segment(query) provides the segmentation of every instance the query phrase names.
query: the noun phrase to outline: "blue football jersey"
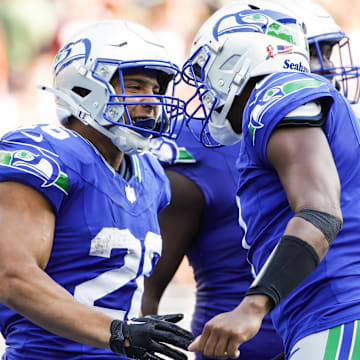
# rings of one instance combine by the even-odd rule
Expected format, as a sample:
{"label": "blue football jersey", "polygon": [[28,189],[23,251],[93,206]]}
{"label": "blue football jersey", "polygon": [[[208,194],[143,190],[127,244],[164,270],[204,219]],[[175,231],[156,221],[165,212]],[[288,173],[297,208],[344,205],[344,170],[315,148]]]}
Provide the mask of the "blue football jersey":
{"label": "blue football jersey", "polygon": [[286,194],[274,169],[267,160],[266,149],[271,133],[287,114],[302,105],[320,98],[325,110],[326,119],[322,127],[331,149],[341,182],[341,205],[344,222],[342,229],[327,254],[318,267],[308,278],[272,311],[272,316],[275,327],[282,336],[287,352],[301,338],[312,333],[327,329],[349,321],[360,319],[360,246],[359,235],[360,213],[360,134],[359,123],[346,100],[327,80],[314,74],[296,73],[279,73],[268,76],[256,86],[252,93],[244,113],[243,122],[243,139],[237,164],[240,174],[240,179],[238,193],[242,217],[247,231],[242,244],[248,251],[249,260],[257,274],[283,234],[287,223],[294,214],[289,205]]}
{"label": "blue football jersey", "polygon": [[[43,124],[5,134],[0,143],[0,181],[17,181],[32,187],[44,195],[52,205],[56,218],[54,239],[51,255],[45,271],[50,277],[64,288],[80,302],[118,319],[127,319],[139,315],[143,290],[143,278],[150,275],[155,264],[161,253],[162,246],[157,215],[169,202],[170,194],[169,183],[159,162],[151,154],[131,155],[132,177],[127,181],[111,168],[95,147],[75,132],[56,126]],[[94,348],[51,334],[5,306],[0,305],[0,328],[8,346],[2,359],[47,359],[119,359],[119,356],[106,349]]]}
{"label": "blue football jersey", "polygon": [[[230,311],[238,305],[253,280],[249,264],[246,259],[246,252],[242,249],[241,244],[243,233],[238,221],[238,210],[236,202],[236,194],[238,179],[238,174],[235,164],[239,151],[239,144],[218,148],[206,148],[194,138],[188,128],[184,127],[177,140],[178,145],[183,153],[184,165],[179,158],[175,165],[166,165],[167,168],[178,172],[186,176],[199,186],[205,198],[205,206],[199,236],[195,239],[187,253],[190,263],[193,268],[197,285],[196,298],[196,306],[192,321],[192,331],[195,336],[200,334],[206,322],[219,313]],[[241,346],[239,359],[265,360],[270,359],[282,351],[282,343],[280,337],[274,331],[270,317],[266,317],[259,333],[252,339]],[[197,352],[196,359],[209,359],[203,355]],[[191,154],[196,161],[190,161],[187,151]],[[202,125],[198,124],[193,124],[193,128]]]}

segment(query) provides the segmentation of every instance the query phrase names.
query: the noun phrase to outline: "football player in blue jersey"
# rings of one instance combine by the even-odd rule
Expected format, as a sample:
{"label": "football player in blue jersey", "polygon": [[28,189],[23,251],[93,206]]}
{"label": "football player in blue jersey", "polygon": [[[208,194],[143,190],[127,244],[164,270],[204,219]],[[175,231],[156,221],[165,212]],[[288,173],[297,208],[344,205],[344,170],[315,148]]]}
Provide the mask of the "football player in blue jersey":
{"label": "football player in blue jersey", "polygon": [[[145,287],[142,310],[144,314],[156,314],[162,294],[178,268],[185,254],[194,270],[197,285],[196,292],[196,305],[192,321],[192,331],[195,336],[200,334],[205,323],[219,313],[233,309],[244,296],[253,279],[246,257],[246,252],[241,248],[240,241],[242,236],[238,221],[236,200],[237,180],[238,176],[235,163],[240,148],[238,144],[226,147],[208,149],[195,139],[189,128],[184,127],[176,141],[178,146],[177,157],[169,164],[163,163],[171,185],[171,204],[159,214],[159,220],[163,242],[163,253],[151,276],[145,279]],[[240,359],[264,360],[271,359],[282,350],[282,343],[272,326],[271,318],[267,316],[258,335],[240,347]],[[207,359],[203,354],[197,352],[196,359]],[[199,132],[199,128],[195,122],[194,126]]]}
{"label": "football player in blue jersey", "polygon": [[[162,295],[186,253],[194,270],[197,285],[196,296],[196,306],[192,322],[192,331],[195,336],[200,334],[205,323],[218,313],[233,309],[244,295],[252,280],[249,265],[246,260],[246,253],[240,250],[237,252],[233,249],[240,245],[239,227],[234,196],[236,189],[237,170],[234,165],[240,148],[239,144],[221,148],[214,147],[208,150],[195,141],[189,128],[184,128],[177,140],[178,150],[173,152],[175,156],[165,168],[171,184],[172,192],[171,204],[159,216],[164,244],[162,256],[150,278],[145,279],[145,289],[143,301],[143,312],[147,314],[156,313]],[[310,66],[312,71],[331,76],[337,87],[345,90],[345,95],[349,95],[349,81],[354,79],[358,83],[357,68],[351,63],[336,67],[330,62],[331,49],[336,46],[343,48],[349,47],[349,40],[326,11],[313,2],[276,0],[250,0],[246,1],[238,0],[237,6],[243,5],[243,9],[271,9],[299,15],[306,22],[307,34],[310,45]],[[267,359],[281,348],[271,327],[269,316],[263,320],[262,328],[256,337],[240,346],[240,359]],[[191,128],[200,133],[200,124],[195,122]],[[352,93],[351,104],[356,102],[356,93]],[[197,358],[206,358],[202,353],[196,353]],[[217,241],[221,235],[222,241]]]}
{"label": "football player in blue jersey", "polygon": [[182,314],[167,315],[139,318],[144,276],[149,276],[161,252],[162,246],[157,215],[169,202],[170,188],[162,167],[154,157],[144,150],[157,146],[157,136],[173,137],[177,115],[182,113],[183,104],[170,90],[176,82],[179,70],[169,59],[163,46],[149,30],[135,23],[113,20],[89,25],[73,37],[57,54],[54,64],[54,89],[43,87],[55,94],[58,114],[63,127],[41,124],[11,132],[3,136],[0,143],[0,246],[2,257],[0,267],[0,327],[7,344],[2,360],[23,359],[116,359],[120,356],[137,359],[161,359],[162,355],[181,360],[186,359],[186,355],[169,344],[186,349],[192,338],[191,333],[174,324],[182,319]]}
{"label": "football player in blue jersey", "polygon": [[328,80],[321,76],[309,73],[309,54],[303,24],[293,17],[276,11],[252,8],[245,11],[234,2],[220,9],[204,23],[194,40],[190,58],[184,66],[183,78],[197,90],[187,104],[190,110],[193,101],[200,100],[200,104],[189,115],[193,122],[202,119],[201,142],[209,145],[209,132],[215,141],[228,145],[240,140],[240,149],[237,165],[239,173],[238,198],[240,224],[244,228],[242,242],[256,277],[240,304],[232,310],[216,316],[205,325],[202,334],[188,347],[192,351],[199,351],[210,357],[238,357],[240,345],[253,337],[258,331],[265,315],[270,312],[276,329],[284,341],[286,359],[296,360],[315,359],[357,359],[360,355],[360,291],[359,282],[360,248],[356,229],[359,225],[360,165],[357,159],[360,154],[360,131],[359,124],[347,100]]}

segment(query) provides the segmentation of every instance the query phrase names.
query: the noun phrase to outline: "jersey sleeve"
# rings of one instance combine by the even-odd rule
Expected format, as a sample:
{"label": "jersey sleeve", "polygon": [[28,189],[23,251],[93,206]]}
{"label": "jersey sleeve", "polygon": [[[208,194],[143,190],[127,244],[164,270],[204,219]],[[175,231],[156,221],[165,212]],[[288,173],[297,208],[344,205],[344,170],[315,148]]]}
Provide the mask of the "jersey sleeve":
{"label": "jersey sleeve", "polygon": [[1,140],[0,145],[0,181],[14,181],[22,183],[35,189],[44,195],[52,205],[55,213],[58,211],[65,197],[68,195],[70,186],[68,170],[58,155],[53,152],[51,144],[46,139],[40,132],[31,132],[25,134],[19,130],[5,135]]}
{"label": "jersey sleeve", "polygon": [[271,135],[275,128],[287,126],[322,126],[324,121],[325,112],[322,108],[326,108],[333,102],[332,87],[329,81],[319,76],[313,74],[293,73],[280,74],[275,74],[264,79],[255,89],[252,93],[246,108],[243,126],[243,131],[245,139],[249,144],[255,156],[263,162],[268,163],[266,153],[267,144]]}

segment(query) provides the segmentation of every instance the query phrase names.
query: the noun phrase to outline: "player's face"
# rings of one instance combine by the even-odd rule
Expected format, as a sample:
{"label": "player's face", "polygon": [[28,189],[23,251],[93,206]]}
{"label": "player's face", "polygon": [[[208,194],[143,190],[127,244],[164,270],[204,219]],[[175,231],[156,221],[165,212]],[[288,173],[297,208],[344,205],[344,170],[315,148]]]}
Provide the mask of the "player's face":
{"label": "player's face", "polygon": [[[322,65],[315,44],[311,44],[310,47],[310,66],[311,70],[317,70],[323,68],[321,67],[333,67],[333,64],[331,60],[332,50],[332,46],[330,43],[322,42],[324,43],[320,43],[320,47],[322,58],[323,66]],[[326,72],[322,71],[317,73],[324,76],[330,72]]]}
{"label": "player's face", "polygon": [[[159,114],[160,107],[155,104],[149,104],[149,102],[157,102],[158,99],[141,95],[150,95],[159,94],[160,86],[155,76],[142,73],[124,75],[124,87],[126,95],[131,95],[134,97],[126,97],[127,104],[132,102],[136,104],[132,105],[126,105],[131,119],[126,119],[133,124],[139,120],[153,118],[151,119],[156,119]],[[118,93],[122,93],[120,84],[118,79],[115,79],[112,83],[116,92]]]}

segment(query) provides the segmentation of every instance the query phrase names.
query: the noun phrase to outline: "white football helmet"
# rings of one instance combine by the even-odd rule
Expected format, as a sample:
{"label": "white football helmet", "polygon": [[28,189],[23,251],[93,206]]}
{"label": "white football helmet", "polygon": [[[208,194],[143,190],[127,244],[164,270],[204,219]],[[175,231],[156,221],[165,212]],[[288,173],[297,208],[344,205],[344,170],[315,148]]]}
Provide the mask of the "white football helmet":
{"label": "white football helmet", "polygon": [[[355,104],[359,102],[360,94],[360,68],[354,65],[352,57],[349,39],[327,11],[317,3],[311,0],[236,0],[236,5],[245,9],[268,9],[292,15],[305,23],[307,37],[310,47],[310,62],[311,72],[327,77],[343,94],[351,104]],[[322,54],[321,45],[328,42],[332,47],[332,63],[324,60],[330,54]],[[313,50],[318,61],[315,69],[311,60]]]}
{"label": "white football helmet", "polygon": [[[187,102],[186,107],[189,120],[194,119],[202,120],[204,125],[199,136],[201,141],[205,146],[230,145],[240,140],[241,135],[234,132],[228,120],[227,116],[235,97],[240,95],[250,78],[277,72],[296,71],[309,72],[309,57],[308,46],[304,30],[304,24],[293,17],[273,10],[255,10],[250,6],[245,6],[240,2],[232,2],[215,12],[203,25],[198,32],[193,43],[190,57],[184,65],[182,74],[184,81],[196,88],[196,92]],[[194,110],[189,110],[198,99],[201,104],[196,106]]]}
{"label": "white football helmet", "polygon": [[[293,13],[306,24],[307,36],[310,47],[316,52],[316,56],[319,60],[319,67],[315,68],[311,67],[311,71],[318,74],[326,77],[333,82],[348,100],[352,104],[358,103],[360,95],[360,88],[359,84],[360,78],[360,68],[354,65],[352,57],[349,39],[327,11],[318,4],[312,0],[294,0],[290,1],[284,0],[272,0],[268,3],[280,4],[288,12]],[[322,55],[321,44],[327,43],[332,46],[332,62],[327,64],[324,61],[325,54]]]}
{"label": "white football helmet", "polygon": [[[184,102],[174,96],[175,85],[181,80],[179,68],[171,62],[164,47],[151,31],[140,25],[132,22],[120,20],[108,20],[89,25],[79,32],[64,45],[56,56],[53,67],[54,75],[54,89],[42,87],[54,93],[56,97],[57,113],[60,120],[64,125],[71,115],[77,118],[86,124],[92,126],[111,139],[120,150],[127,153],[139,152],[150,148],[152,139],[161,136],[176,138],[178,119],[183,112]],[[149,72],[157,78],[160,86],[159,94],[145,94],[127,95],[124,91],[123,75],[128,72]],[[147,104],[161,108],[156,119],[131,119],[128,106],[137,104],[134,98],[149,99]],[[122,92],[117,94],[110,82],[113,76],[118,74]]]}

